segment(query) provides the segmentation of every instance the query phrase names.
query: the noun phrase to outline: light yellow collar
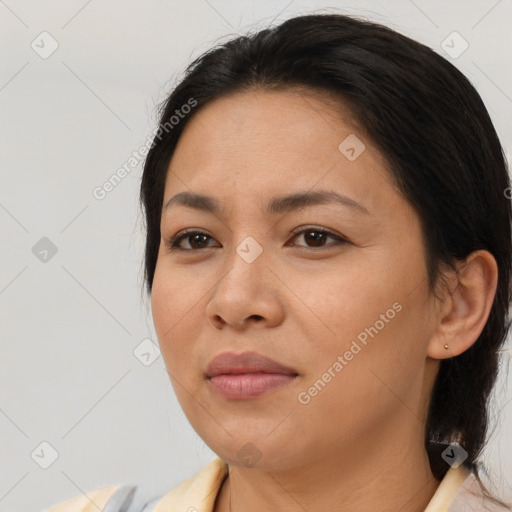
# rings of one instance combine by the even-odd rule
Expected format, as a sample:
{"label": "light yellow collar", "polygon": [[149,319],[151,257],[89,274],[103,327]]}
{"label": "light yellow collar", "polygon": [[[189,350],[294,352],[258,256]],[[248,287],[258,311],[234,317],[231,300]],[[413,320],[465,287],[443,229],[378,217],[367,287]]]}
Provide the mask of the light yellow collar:
{"label": "light yellow collar", "polygon": [[152,512],[188,511],[201,512],[212,512],[215,501],[223,480],[228,474],[227,464],[221,459],[217,458],[204,467],[195,475],[186,480],[167,493],[163,497],[156,505]]}
{"label": "light yellow collar", "polygon": [[[214,504],[223,481],[228,473],[227,464],[218,457],[204,467],[195,475],[178,485],[166,494],[156,505],[152,512],[188,511],[201,512],[212,512]],[[457,491],[465,480],[471,473],[462,465],[456,468],[449,468],[424,512],[447,512]]]}
{"label": "light yellow collar", "polygon": [[424,512],[448,512],[451,503],[460,487],[466,479],[471,473],[471,472],[461,465],[456,468],[450,467],[441,482]]}

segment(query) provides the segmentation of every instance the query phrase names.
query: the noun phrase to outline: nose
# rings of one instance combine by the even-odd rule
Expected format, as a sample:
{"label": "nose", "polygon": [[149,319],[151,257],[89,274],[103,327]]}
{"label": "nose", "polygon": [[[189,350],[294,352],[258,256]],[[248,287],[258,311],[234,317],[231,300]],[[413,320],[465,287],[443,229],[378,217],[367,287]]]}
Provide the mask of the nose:
{"label": "nose", "polygon": [[283,321],[284,313],[282,290],[284,286],[273,270],[269,266],[269,262],[265,255],[265,251],[254,261],[248,262],[235,251],[232,257],[227,260],[225,269],[213,289],[213,295],[206,308],[206,314],[208,319],[213,326],[220,329],[229,326],[236,330],[242,330],[251,325],[261,328],[274,327]]}

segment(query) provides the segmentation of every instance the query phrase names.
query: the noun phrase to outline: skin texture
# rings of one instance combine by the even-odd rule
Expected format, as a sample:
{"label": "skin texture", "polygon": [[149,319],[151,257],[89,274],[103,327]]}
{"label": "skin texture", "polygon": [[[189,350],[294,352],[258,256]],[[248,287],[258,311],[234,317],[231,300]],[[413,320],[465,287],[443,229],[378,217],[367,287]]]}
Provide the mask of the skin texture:
{"label": "skin texture", "polygon": [[[185,191],[213,196],[223,204],[218,215],[175,204],[161,213],[161,240],[152,292],[153,319],[164,361],[179,402],[196,433],[231,467],[215,505],[216,512],[329,510],[391,512],[423,511],[440,483],[432,475],[424,445],[424,432],[428,402],[441,358],[456,356],[474,343],[485,325],[496,289],[497,267],[494,258],[484,250],[472,254],[457,275],[446,270],[446,285],[437,291],[438,299],[429,291],[419,217],[391,183],[384,158],[339,103],[336,109],[327,93],[291,89],[279,91],[246,90],[214,101],[202,108],[186,126],[170,164],[165,187],[164,206],[173,195]],[[227,351],[241,352],[254,350],[294,369],[299,375],[293,382],[250,400],[229,400],[214,392],[205,377],[206,366],[215,355]],[[340,204],[314,205],[286,213],[268,215],[263,207],[271,197],[322,189],[344,194],[364,205],[368,216]],[[365,345],[358,343],[361,349],[306,405],[298,400],[349,348],[360,333],[377,323],[397,303],[402,307]],[[365,143],[365,150],[352,162],[337,147],[351,133]],[[187,228],[194,228],[209,236],[198,241],[192,236],[181,241],[182,251],[167,249],[167,239]],[[235,250],[249,236],[257,241],[263,252],[250,264]],[[344,244],[329,236],[324,240],[291,231],[300,227],[321,228],[348,240]],[[237,453],[245,446],[256,461],[250,468]]]}

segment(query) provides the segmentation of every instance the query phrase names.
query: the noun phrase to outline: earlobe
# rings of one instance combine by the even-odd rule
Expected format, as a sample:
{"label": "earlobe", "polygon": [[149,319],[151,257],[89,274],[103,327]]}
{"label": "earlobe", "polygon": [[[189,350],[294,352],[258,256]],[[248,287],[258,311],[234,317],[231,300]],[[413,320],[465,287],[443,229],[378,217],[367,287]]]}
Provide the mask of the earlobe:
{"label": "earlobe", "polygon": [[498,271],[496,260],[489,251],[479,250],[470,254],[465,261],[458,264],[457,271],[451,270],[447,276],[447,284],[444,289],[442,303],[438,313],[436,330],[429,342],[427,353],[429,357],[436,359],[444,359],[457,356],[471,347],[479,337],[487,321],[494,299],[497,287]]}

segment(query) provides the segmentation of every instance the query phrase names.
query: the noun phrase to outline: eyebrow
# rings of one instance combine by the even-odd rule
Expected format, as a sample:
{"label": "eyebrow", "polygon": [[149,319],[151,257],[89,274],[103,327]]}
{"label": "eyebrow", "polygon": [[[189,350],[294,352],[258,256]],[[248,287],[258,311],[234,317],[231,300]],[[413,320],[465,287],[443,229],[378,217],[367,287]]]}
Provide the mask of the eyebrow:
{"label": "eyebrow", "polygon": [[[361,214],[370,215],[368,209],[358,202],[348,196],[342,195],[332,191],[323,190],[315,191],[298,192],[284,196],[272,198],[267,204],[265,209],[268,214],[279,214],[288,212],[310,206],[317,205],[335,203],[348,207]],[[210,196],[188,192],[181,192],[172,197],[163,208],[166,212],[172,205],[179,205],[214,214],[221,214],[221,203],[216,199]]]}

